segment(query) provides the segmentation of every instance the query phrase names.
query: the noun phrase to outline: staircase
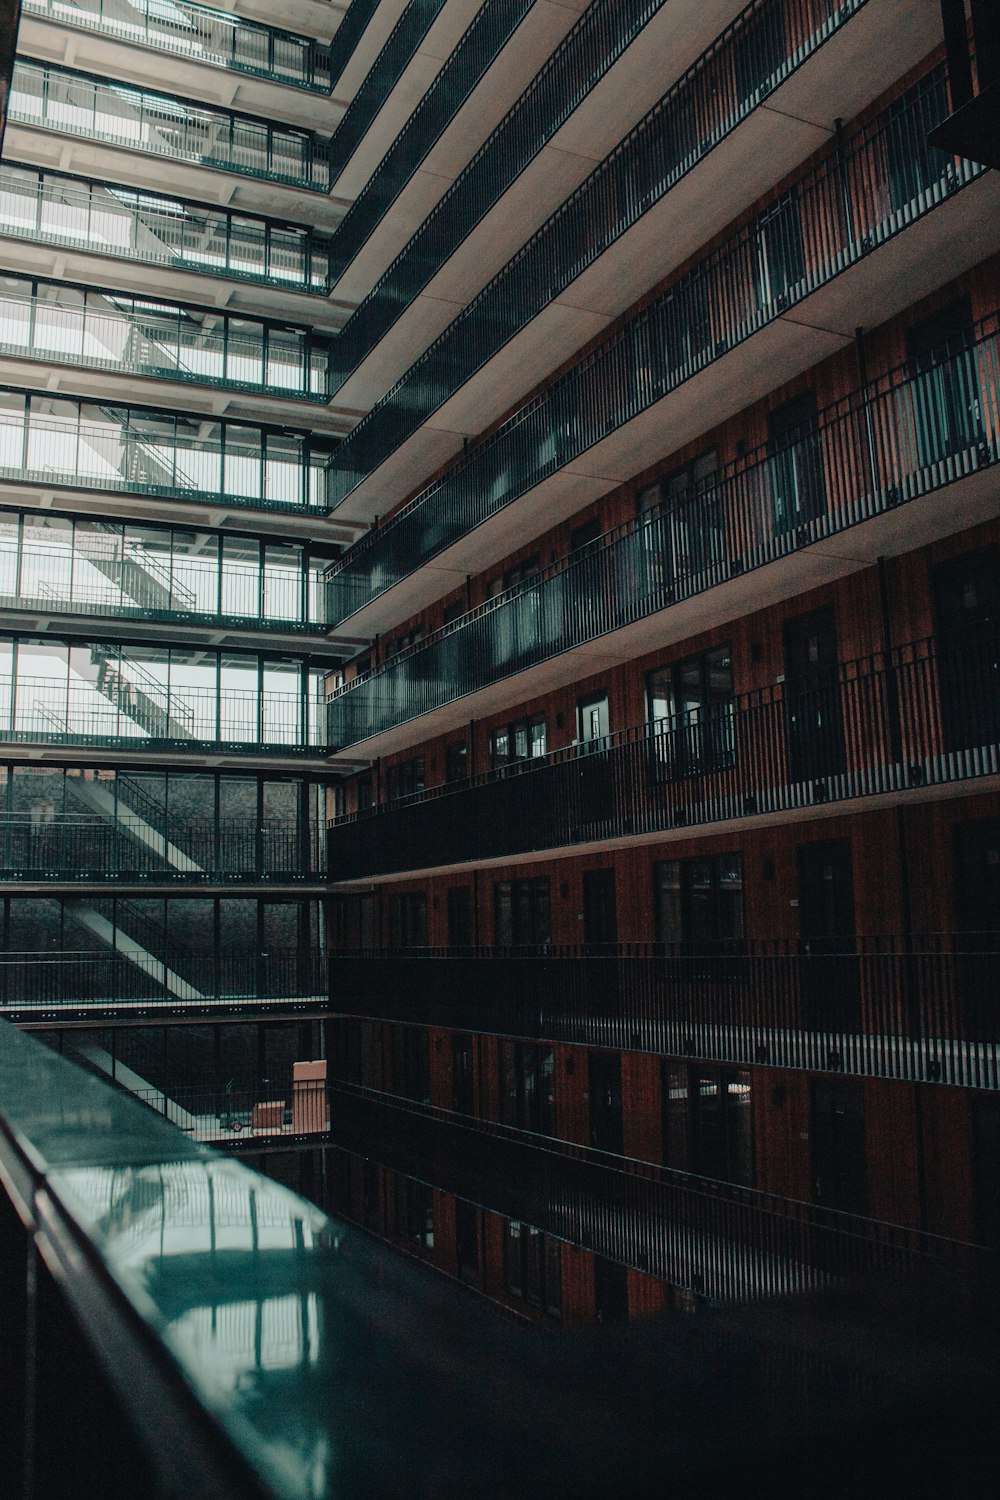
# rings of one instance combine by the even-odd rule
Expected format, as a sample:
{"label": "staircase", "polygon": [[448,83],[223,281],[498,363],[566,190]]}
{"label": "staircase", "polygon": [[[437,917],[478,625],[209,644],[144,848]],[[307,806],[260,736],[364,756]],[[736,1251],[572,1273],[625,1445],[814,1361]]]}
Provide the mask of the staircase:
{"label": "staircase", "polygon": [[117,798],[106,783],[84,780],[73,780],[66,783],[73,796],[151,852],[166,865],[178,871],[201,875],[205,870],[185,852],[180,843],[183,825],[171,818],[152,796],[124,775],[116,777]]}
{"label": "staircase", "polygon": [[197,603],[196,595],[172,577],[171,569],[140,544],[123,537],[120,528],[115,523],[101,522],[96,528],[90,525],[78,527],[75,534],[75,547],[79,554],[102,575],[121,589],[122,594],[143,609],[163,611],[174,610],[195,610]]}
{"label": "staircase", "polygon": [[[196,1002],[205,998],[201,993],[156,954],[168,951],[168,938],[164,929],[129,902],[119,901],[116,908],[119,918],[123,917],[129,923],[130,933],[124,930],[84,901],[68,900],[64,903],[66,912],[104,947],[117,953],[138,967],[175,999]],[[141,937],[131,936],[137,931]]]}
{"label": "staircase", "polygon": [[128,674],[123,673],[111,652],[95,645],[91,650],[91,660],[97,669],[93,685],[121,713],[130,719],[153,739],[184,740],[193,738],[195,715],[193,706],[171,701],[167,690],[130,657]]}

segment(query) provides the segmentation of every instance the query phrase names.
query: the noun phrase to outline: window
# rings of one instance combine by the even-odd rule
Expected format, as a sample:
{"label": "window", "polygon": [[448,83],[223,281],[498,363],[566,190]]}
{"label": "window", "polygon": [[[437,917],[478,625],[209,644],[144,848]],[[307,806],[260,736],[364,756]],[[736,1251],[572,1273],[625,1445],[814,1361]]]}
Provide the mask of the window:
{"label": "window", "polygon": [[472,1036],[466,1033],[453,1033],[452,1038],[452,1092],[451,1107],[455,1112],[466,1115],[475,1115],[475,1091],[473,1045]]}
{"label": "window", "polygon": [[657,939],[662,943],[682,943],[694,946],[742,939],[744,933],[742,859],[739,853],[724,854],[658,862],[654,867],[655,914]]}
{"label": "window", "polygon": [[546,753],[547,738],[546,733],[546,724],[544,716],[536,716],[494,729],[490,738],[491,766],[498,769],[520,762],[543,757]]}
{"label": "window", "polygon": [[663,1165],[727,1182],[748,1186],[754,1181],[751,1076],[746,1070],[681,1065],[666,1061],[663,1065]]}
{"label": "window", "polygon": [[536,577],[540,571],[540,557],[536,554],[521,560],[490,581],[486,586],[485,593],[487,599],[491,599]]}
{"label": "window", "polygon": [[504,1277],[506,1290],[513,1296],[521,1298],[530,1305],[541,1308],[553,1316],[560,1317],[562,1310],[561,1287],[561,1250],[559,1241],[517,1221],[509,1220],[506,1227],[504,1259]]}
{"label": "window", "polygon": [[909,329],[906,336],[907,361],[912,378],[913,419],[919,459],[925,466],[975,445],[984,437],[980,383],[976,360],[970,348],[973,323],[971,299],[966,296],[954,301]]}
{"label": "window", "polygon": [[718,467],[718,450],[711,447],[688,463],[642,489],[638,496],[638,514],[644,521],[643,537],[646,560],[647,585],[651,591],[673,590],[678,579],[685,579],[723,561],[725,554],[721,495],[715,483]]}
{"label": "window", "polygon": [[771,488],[771,505],[775,535],[782,535],[823,514],[826,507],[826,494],[820,435],[818,431],[815,391],[807,391],[771,412],[768,421],[768,466]]}
{"label": "window", "polygon": [[394,948],[427,947],[427,926],[426,895],[422,891],[392,894],[389,903],[389,945]]}
{"label": "window", "polygon": [[431,1250],[434,1246],[433,1190],[429,1185],[398,1175],[395,1179],[395,1204],[396,1214],[395,1227],[397,1235],[424,1249]]}
{"label": "window", "polygon": [[756,288],[759,308],[781,309],[787,305],[791,294],[805,274],[805,254],[798,198],[794,192],[787,195],[767,211],[757,223],[756,255]]}
{"label": "window", "polygon": [[664,774],[673,777],[718,770],[731,766],[735,760],[732,656],[729,646],[722,646],[653,671],[647,676],[647,712],[657,764]]}
{"label": "window", "polygon": [[425,786],[425,765],[423,756],[419,756],[389,767],[387,782],[388,801],[392,802],[421,793]]}
{"label": "window", "polygon": [[458,599],[446,606],[443,611],[442,624],[446,626],[461,618],[467,611],[467,607],[464,599]]}
{"label": "window", "polygon": [[554,1133],[555,1080],[554,1051],[550,1048],[534,1044],[503,1040],[500,1044],[500,1069],[502,1085],[500,1105],[502,1123],[549,1136]]}
{"label": "window", "polygon": [[424,636],[422,630],[419,626],[415,626],[408,631],[403,632],[388,641],[385,648],[385,659],[391,659],[410,647],[420,642]]}
{"label": "window", "polygon": [[445,752],[445,784],[453,784],[467,780],[468,775],[468,744],[464,741],[458,741],[447,745]]}
{"label": "window", "polygon": [[495,941],[498,947],[525,946],[544,946],[550,942],[550,880],[546,877],[495,883],[494,889]]}
{"label": "window", "polygon": [[422,1103],[430,1103],[430,1072],[429,1035],[424,1028],[404,1025],[391,1025],[389,1029],[389,1041],[390,1091],[406,1098]]}

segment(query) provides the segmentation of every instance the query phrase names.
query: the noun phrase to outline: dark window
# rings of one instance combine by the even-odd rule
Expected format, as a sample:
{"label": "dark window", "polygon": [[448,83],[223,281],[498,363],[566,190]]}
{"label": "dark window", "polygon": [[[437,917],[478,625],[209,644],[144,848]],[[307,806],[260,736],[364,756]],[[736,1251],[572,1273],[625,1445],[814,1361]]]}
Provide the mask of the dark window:
{"label": "dark window", "polygon": [[373,780],[370,771],[359,775],[355,783],[356,789],[357,808],[359,812],[364,812],[373,806]]}
{"label": "dark window", "polygon": [[970,348],[973,324],[971,299],[963,296],[907,330],[906,351],[912,382],[913,417],[919,460],[925,466],[974,446],[983,439],[982,404],[976,357]]}
{"label": "dark window", "polygon": [[735,853],[658,862],[654,867],[656,931],[658,940],[664,943],[706,944],[743,939],[743,887],[741,854]]}
{"label": "dark window", "polygon": [[445,784],[452,784],[464,781],[468,776],[468,744],[464,741],[458,741],[447,745],[445,752]]}
{"label": "dark window", "polygon": [[396,1232],[399,1236],[424,1249],[434,1249],[433,1189],[427,1185],[396,1174],[395,1182]]}
{"label": "dark window", "polygon": [[546,734],[546,724],[544,716],[534,716],[495,729],[491,736],[491,765],[496,770],[515,763],[542,757],[546,754],[547,739]]}
{"label": "dark window", "polygon": [[549,1136],[554,1133],[555,1081],[554,1054],[551,1048],[534,1044],[503,1040],[500,1044],[501,1096],[501,1118],[503,1123]]}
{"label": "dark window", "polygon": [[754,1183],[751,1078],[749,1071],[663,1062],[663,1159],[666,1166],[719,1180],[745,1185]]}
{"label": "dark window", "polygon": [[457,1033],[452,1035],[452,1109],[460,1114],[471,1115],[475,1114],[473,1048],[473,1041],[471,1035],[463,1033]]}
{"label": "dark window", "polygon": [[786,306],[794,289],[803,278],[805,271],[805,256],[799,200],[794,191],[779,201],[758,220],[756,240],[756,284],[758,304],[761,308],[781,308]]}
{"label": "dark window", "polygon": [[511,1220],[507,1222],[505,1241],[504,1266],[505,1285],[508,1292],[557,1317],[561,1316],[562,1307],[561,1284],[561,1253],[559,1241],[543,1234],[531,1226]]}
{"label": "dark window", "polygon": [[426,895],[422,892],[394,893],[389,900],[389,945],[394,948],[427,947],[427,922]]}
{"label": "dark window", "polygon": [[457,1200],[455,1204],[455,1227],[456,1269],[460,1280],[472,1285],[477,1285],[480,1280],[479,1249],[479,1211],[474,1205],[462,1200]]}
{"label": "dark window", "polygon": [[391,1076],[390,1091],[420,1103],[430,1103],[430,1074],[429,1035],[423,1028],[403,1025],[394,1025],[389,1028],[389,1047]]}
{"label": "dark window", "polygon": [[815,392],[808,391],[777,408],[770,414],[768,422],[768,473],[771,491],[770,498],[775,534],[781,536],[824,513],[826,506],[826,491],[818,430]]}
{"label": "dark window", "polygon": [[443,625],[446,626],[461,618],[467,611],[467,607],[464,599],[459,599],[454,601],[445,607],[443,613]]}
{"label": "dark window", "polygon": [[547,945],[550,940],[550,880],[546,877],[495,883],[494,888],[495,941],[498,947]]}
{"label": "dark window", "polygon": [[421,793],[425,787],[425,764],[423,756],[419,756],[389,767],[387,780],[388,800],[392,802]]}
{"label": "dark window", "polygon": [[486,586],[485,593],[487,598],[493,598],[501,593],[534,579],[540,571],[540,559],[538,555],[532,555],[515,564],[493,579]]}
{"label": "dark window", "polygon": [[415,626],[408,631],[403,632],[389,640],[385,646],[385,659],[391,659],[410,647],[420,642],[423,637],[423,631],[419,626]]}
{"label": "dark window", "polygon": [[658,762],[667,774],[674,776],[721,769],[732,765],[734,760],[732,655],[727,645],[652,671],[647,678],[647,712]]}
{"label": "dark window", "polygon": [[473,947],[474,942],[474,930],[472,906],[472,891],[469,885],[449,887],[447,896],[448,945],[450,949],[461,949]]}

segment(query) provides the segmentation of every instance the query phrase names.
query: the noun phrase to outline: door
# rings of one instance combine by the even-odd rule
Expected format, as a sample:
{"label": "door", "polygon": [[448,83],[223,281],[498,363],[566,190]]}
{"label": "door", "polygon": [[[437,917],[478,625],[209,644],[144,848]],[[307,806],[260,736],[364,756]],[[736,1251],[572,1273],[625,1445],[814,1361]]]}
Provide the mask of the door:
{"label": "door", "polygon": [[596,1321],[602,1324],[620,1324],[628,1321],[628,1290],[627,1269],[624,1265],[610,1261],[601,1256],[595,1256],[593,1260],[594,1274],[594,1300]]}
{"label": "door", "polygon": [[452,1038],[452,1109],[461,1115],[474,1115],[473,1049],[472,1037],[467,1034],[454,1034]]}
{"label": "door", "polygon": [[586,870],[583,875],[583,934],[585,947],[588,954],[600,953],[618,944],[618,936],[616,897],[616,877],[614,868]]}
{"label": "door", "polygon": [[774,533],[781,536],[825,513],[826,500],[815,393],[810,391],[802,394],[770,414],[768,424],[768,436]]}
{"label": "door", "polygon": [[856,947],[851,844],[846,840],[812,842],[797,847],[800,945],[800,990],[803,1024],[812,1030],[857,1032],[860,1025],[860,988]]}
{"label": "door", "polygon": [[480,1279],[479,1258],[479,1210],[472,1204],[460,1199],[455,1203],[455,1227],[456,1267],[459,1279],[471,1285],[477,1285]]}
{"label": "door", "polygon": [[621,1061],[619,1054],[592,1050],[588,1055],[590,1142],[595,1149],[619,1155],[623,1154],[623,1127]]}
{"label": "door", "polygon": [[996,743],[1000,735],[1000,548],[989,547],[970,552],[934,567],[931,577],[937,632],[938,684],[944,748],[950,750],[969,749]]}
{"label": "door", "polygon": [[448,945],[450,950],[471,948],[474,943],[471,891],[471,887],[467,885],[450,887],[447,894]]}
{"label": "door", "polygon": [[913,419],[919,460],[926,466],[974,446],[983,438],[978,372],[969,347],[973,323],[971,299],[963,296],[911,328],[906,335],[907,360],[912,380]]}
{"label": "door", "polygon": [[997,954],[1000,950],[1000,818],[992,818],[958,823],[955,828],[955,880],[957,925],[962,934],[957,962],[964,1025],[967,1035],[976,1039],[995,1040],[997,1033]]}
{"label": "door", "polygon": [[846,755],[839,678],[836,624],[832,605],[784,622],[784,653],[785,669],[784,700],[788,770],[790,782],[807,781],[839,775],[846,769]]}
{"label": "door", "polygon": [[577,814],[580,836],[602,832],[600,825],[613,815],[613,767],[608,743],[609,729],[609,705],[607,695],[603,694],[577,702]]}
{"label": "door", "polygon": [[816,1077],[811,1083],[811,1129],[814,1202],[829,1208],[860,1214],[867,1212],[867,1184],[863,1098],[860,1084]]}

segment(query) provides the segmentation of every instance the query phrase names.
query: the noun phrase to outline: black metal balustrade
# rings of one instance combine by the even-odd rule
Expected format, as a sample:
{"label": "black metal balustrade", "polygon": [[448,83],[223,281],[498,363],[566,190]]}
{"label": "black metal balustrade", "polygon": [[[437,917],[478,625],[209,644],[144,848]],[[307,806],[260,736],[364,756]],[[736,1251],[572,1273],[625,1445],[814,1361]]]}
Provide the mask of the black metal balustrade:
{"label": "black metal balustrade", "polygon": [[250,1149],[262,1140],[274,1145],[286,1137],[285,1144],[292,1147],[304,1137],[326,1137],[330,1129],[326,1081],[296,1080],[280,1086],[276,1080],[233,1081],[225,1088],[183,1086],[175,1089],[168,1084],[162,1089],[142,1086],[130,1080],[122,1085],[134,1097],[180,1130],[191,1140],[237,1151]]}
{"label": "black metal balustrade", "polygon": [[351,263],[420,164],[531,9],[532,0],[489,0],[482,5],[399,131],[332,236],[330,250],[334,278],[340,277]]}
{"label": "black metal balustrade", "polygon": [[[330,745],[348,744],[407,720],[849,528],[997,463],[1000,457],[1000,314],[993,313],[970,329],[966,338],[945,344],[918,370],[902,364],[839,400],[781,445],[770,443],[733,462],[708,481],[613,530],[459,618],[331,695],[327,711]],[[335,566],[329,574],[327,609],[338,612],[342,576]]]}
{"label": "black metal balustrade", "polygon": [[0,814],[0,881],[37,883],[245,883],[249,881],[312,882],[324,879],[326,836],[316,827],[297,829],[285,823],[261,823],[246,818],[186,824],[175,818],[163,830],[123,809],[112,819],[96,815],[29,812]]}
{"label": "black metal balustrade", "polygon": [[167,5],[151,0],[75,0],[23,0],[23,11],[52,21],[175,54],[196,62],[319,93],[329,93],[331,85],[329,48],[316,39],[186,0],[173,0]]}
{"label": "black metal balustrade", "polygon": [[159,945],[160,932],[142,932],[137,912],[129,911],[127,920],[140,936],[131,938],[132,951],[87,950],[0,952],[0,1014],[15,1021],[33,1022],[78,1016],[99,1018],[123,1012],[133,1016],[145,1012],[155,1015],[175,1012],[197,1016],[205,1009],[261,1003],[269,1010],[286,1002],[328,1004],[329,984],[325,954],[316,948],[272,948],[257,952],[252,944],[201,951],[168,946],[155,953],[142,949],[141,939]]}
{"label": "black metal balustrade", "polygon": [[[438,269],[629,46],[665,0],[597,0],[586,9],[506,115],[488,137],[348,321],[339,340],[334,389],[355,369]],[[383,182],[393,151],[372,177],[368,192],[376,197],[370,212],[356,215],[361,222],[353,234],[347,234],[355,209],[347,216],[335,243],[346,243],[344,257],[355,254],[406,178]],[[451,78],[443,78],[441,103],[429,91],[423,114],[419,105],[410,127],[421,155],[427,151],[461,101]],[[474,21],[451,61],[458,78],[471,66],[457,53],[464,47],[472,55],[481,49]],[[506,7],[494,7],[504,18],[502,23],[511,33],[526,11],[517,0]],[[403,159],[407,164],[414,148],[410,146]],[[491,37],[492,53],[500,49]],[[490,19],[483,13],[482,26]]]}
{"label": "black metal balustrade", "polygon": [[231,110],[208,107],[189,100],[57,66],[19,59],[14,66],[7,117],[11,122],[95,141],[106,145],[185,162],[318,193],[328,193],[330,185],[327,137]]}
{"label": "black metal balustrade", "polygon": [[322,514],[328,509],[325,484],[326,464],[333,439],[292,428],[278,428],[242,420],[232,422],[186,412],[167,411],[121,403],[100,403],[59,394],[57,411],[51,411],[52,399],[37,392],[0,387],[0,481],[172,498],[212,506]]}
{"label": "black metal balustrade", "polygon": [[749,224],[742,227],[586,358],[521,408],[386,521],[351,547],[330,580],[338,598],[332,621],[345,619],[567,464],[804,300],[984,173],[985,169],[926,147],[926,132],[948,112],[945,70],[937,66],[869,123],[848,133]]}
{"label": "black metal balustrade", "polygon": [[721,1300],[781,1295],[826,1286],[873,1272],[900,1273],[922,1262],[995,1259],[993,1253],[911,1229],[689,1174],[432,1108],[334,1080],[328,1088],[332,1136],[339,1146],[510,1218],[687,1289]]}
{"label": "black metal balustrade", "polygon": [[[988,1263],[980,1283],[944,1272],[900,1285],[896,1261],[876,1238],[866,1252],[857,1236],[837,1256],[891,1262],[892,1279],[784,1307],[716,1309],[705,1316],[548,1336],[417,1270],[259,1173],[189,1140],[138,1103],[15,1028],[0,1024],[0,1282],[3,1288],[4,1361],[0,1364],[0,1452],[10,1493],[45,1500],[65,1494],[67,1474],[80,1492],[117,1500],[139,1493],[162,1500],[302,1500],[406,1493],[416,1500],[439,1496],[442,1461],[451,1493],[544,1500],[555,1494],[664,1494],[679,1472],[696,1473],[705,1494],[725,1493],[735,1471],[750,1492],[798,1493],[805,1474],[814,1500],[836,1500],[865,1486],[887,1495],[904,1475],[911,1500],[947,1494],[956,1473],[992,1475],[998,1313]],[[698,1199],[701,1216],[713,1229],[725,1213]],[[481,1379],[484,1348],[501,1379]],[[314,1150],[299,1155],[305,1182]]]}
{"label": "black metal balustrade", "polygon": [[748,1066],[771,1066],[997,1090],[1000,1083],[1000,933],[946,933],[927,936],[735,941],[723,944],[639,944],[571,948],[375,950],[331,953],[331,992],[337,1013],[349,1016]]}
{"label": "black metal balustrade", "polygon": [[11,162],[0,167],[0,235],[33,243],[55,245],[97,255],[325,296],[330,288],[325,239],[309,229],[243,211],[239,213],[120,184],[44,170],[34,166]]}
{"label": "black metal balustrade", "polygon": [[976,632],[914,642],[817,672],[808,685],[787,680],[713,708],[661,719],[498,770],[335,819],[330,826],[329,870],[336,881],[526,853],[818,806],[822,804],[962,781],[1000,772],[1000,635]]}
{"label": "black metal balustrade", "polygon": [[[828,0],[755,0],[731,23],[588,179],[560,206],[355,427],[337,455],[338,493],[343,494],[364,478],[505,343],[730,134],[759,105],[868,2],[848,0],[836,7]],[[484,147],[353,314],[338,342],[331,379],[336,387],[387,330],[489,208],[505,184],[496,171],[484,184],[479,161],[487,155]],[[541,119],[519,120],[514,110],[495,134],[493,150],[510,149],[512,135],[520,152],[531,152],[541,127]]]}

